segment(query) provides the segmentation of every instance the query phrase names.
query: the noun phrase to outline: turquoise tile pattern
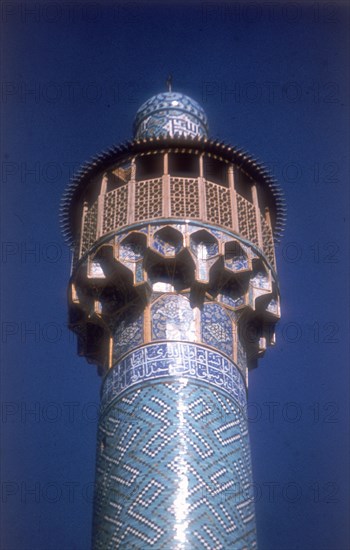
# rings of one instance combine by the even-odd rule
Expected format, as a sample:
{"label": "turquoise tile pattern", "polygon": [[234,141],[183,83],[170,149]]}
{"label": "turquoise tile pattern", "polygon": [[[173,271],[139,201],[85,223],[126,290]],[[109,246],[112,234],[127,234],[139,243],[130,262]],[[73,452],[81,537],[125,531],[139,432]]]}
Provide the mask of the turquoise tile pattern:
{"label": "turquoise tile pattern", "polygon": [[[168,342],[145,346],[132,352],[116,365],[105,379],[102,390],[102,405],[98,437],[96,486],[94,512],[93,550],[135,549],[190,550],[196,549],[219,550],[224,549],[251,550],[256,548],[256,540],[249,440],[245,411],[245,387],[237,367],[225,357],[200,345],[177,342]],[[229,390],[217,384],[218,378],[212,374],[221,368],[224,373],[231,369],[234,387]],[[127,378],[126,371],[138,371],[138,380]]]}

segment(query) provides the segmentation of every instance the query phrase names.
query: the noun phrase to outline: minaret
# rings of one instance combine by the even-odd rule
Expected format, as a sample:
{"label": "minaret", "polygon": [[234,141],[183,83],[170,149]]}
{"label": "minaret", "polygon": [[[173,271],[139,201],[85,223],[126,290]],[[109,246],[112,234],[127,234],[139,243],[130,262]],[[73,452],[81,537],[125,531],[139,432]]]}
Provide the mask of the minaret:
{"label": "minaret", "polygon": [[284,208],[280,190],[264,168],[241,150],[208,137],[207,115],[195,100],[171,90],[171,81],[166,92],[155,95],[143,104],[135,114],[134,139],[98,155],[73,180],[63,201],[63,225],[74,254],[69,290],[69,327],[78,335],[78,352],[97,366],[102,379],[93,524],[93,549],[237,550],[257,548],[249,439],[246,412],[248,372],[274,341],[274,326],[280,315],[274,244],[283,226]]}

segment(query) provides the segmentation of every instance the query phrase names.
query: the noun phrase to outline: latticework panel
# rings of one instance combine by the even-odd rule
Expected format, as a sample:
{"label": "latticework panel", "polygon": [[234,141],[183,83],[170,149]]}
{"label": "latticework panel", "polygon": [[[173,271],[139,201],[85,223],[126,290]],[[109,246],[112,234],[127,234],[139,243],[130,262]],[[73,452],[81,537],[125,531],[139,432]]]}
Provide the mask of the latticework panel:
{"label": "latticework panel", "polygon": [[118,188],[114,191],[115,193],[116,208],[115,209],[115,227],[117,228],[123,226],[127,224],[127,216],[128,194],[128,186],[124,185],[123,187]]}
{"label": "latticework panel", "polygon": [[93,205],[86,213],[84,220],[82,239],[81,252],[83,254],[89,249],[96,240],[97,226],[97,201]]}
{"label": "latticework panel", "polygon": [[199,218],[200,216],[199,201],[199,194],[198,179],[183,178],[177,177],[171,177],[170,182],[171,208],[171,215],[177,217],[182,217]]}
{"label": "latticework panel", "polygon": [[122,226],[126,225],[127,221],[128,190],[127,184],[106,194],[104,198],[102,229],[102,235]]}
{"label": "latticework panel", "polygon": [[256,218],[256,213],[254,205],[237,193],[237,205],[238,215],[239,231],[242,236],[257,246],[259,246],[258,237],[257,225]]}
{"label": "latticework panel", "polygon": [[206,180],[205,186],[206,190],[206,202],[207,220],[210,222],[232,228],[232,215],[229,189]]}
{"label": "latticework panel", "polygon": [[274,243],[272,230],[270,226],[266,221],[262,215],[261,217],[261,224],[263,244],[263,249],[266,256],[270,263],[274,266],[275,264],[274,247]]}
{"label": "latticework panel", "polygon": [[135,187],[135,221],[139,221],[156,218],[162,216],[162,178],[154,179],[136,182]]}
{"label": "latticework panel", "polygon": [[102,230],[103,234],[113,230],[115,227],[115,214],[116,204],[115,189],[105,195],[104,200],[103,221],[102,226]]}

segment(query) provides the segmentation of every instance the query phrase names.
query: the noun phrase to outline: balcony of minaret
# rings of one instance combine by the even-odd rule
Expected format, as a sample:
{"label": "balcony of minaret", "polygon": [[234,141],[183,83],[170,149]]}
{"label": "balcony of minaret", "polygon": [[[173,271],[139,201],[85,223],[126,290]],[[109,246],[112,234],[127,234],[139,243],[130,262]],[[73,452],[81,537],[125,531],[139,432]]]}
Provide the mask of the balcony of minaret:
{"label": "balcony of minaret", "polygon": [[[143,343],[152,342],[150,316],[150,309],[158,293],[179,293],[187,298],[195,312],[206,311],[208,304],[232,313],[237,318],[232,330],[241,332],[241,338],[236,338],[230,358],[236,360],[240,353],[238,344],[243,345],[250,368],[256,364],[256,359],[264,353],[266,346],[274,343],[274,327],[279,317],[279,293],[274,260],[273,225],[269,212],[268,195],[263,187],[230,161],[195,150],[169,149],[148,154],[139,154],[124,160],[91,178],[77,202],[80,206],[82,215],[81,232],[70,288],[70,326],[78,335],[80,353],[99,365],[101,372],[106,372],[113,365],[113,327],[125,312],[143,319]],[[200,313],[196,313],[196,341],[201,342]],[[246,368],[241,372],[246,378]]]}
{"label": "balcony of minaret", "polygon": [[236,165],[226,159],[191,148],[168,148],[163,150],[148,151],[129,157],[90,180],[80,201],[80,211],[77,215],[77,219],[81,219],[79,242],[76,246],[75,260],[81,259],[98,240],[126,226],[158,220],[188,220],[228,230],[255,247],[263,254],[273,268],[275,268],[273,229],[274,224],[264,188]]}

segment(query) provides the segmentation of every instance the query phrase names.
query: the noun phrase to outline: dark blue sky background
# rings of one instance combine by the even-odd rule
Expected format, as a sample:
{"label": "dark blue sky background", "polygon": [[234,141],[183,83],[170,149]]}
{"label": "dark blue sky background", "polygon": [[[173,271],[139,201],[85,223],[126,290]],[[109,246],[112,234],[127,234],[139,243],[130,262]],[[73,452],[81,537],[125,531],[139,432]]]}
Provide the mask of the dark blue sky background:
{"label": "dark blue sky background", "polygon": [[59,201],[74,169],[105,148],[131,137],[132,118],[141,102],[165,88],[165,77],[172,72],[175,91],[187,93],[202,104],[208,115],[211,135],[247,149],[275,173],[287,197],[288,222],[284,239],[276,251],[282,296],[282,319],[278,328],[276,349],[270,349],[249,379],[249,415],[256,498],[256,513],[260,550],[345,550],[349,549],[348,410],[348,230],[349,194],[348,151],[349,11],[344,2],[247,2],[168,4],[85,2],[4,2],[1,7],[4,58],[1,82],[1,102],[3,114],[2,169],[2,440],[2,521],[1,550],[89,550],[90,542],[97,414],[100,381],[93,366],[77,356],[74,338],[67,330],[66,288],[70,269],[69,252],[61,237],[58,219]]}

